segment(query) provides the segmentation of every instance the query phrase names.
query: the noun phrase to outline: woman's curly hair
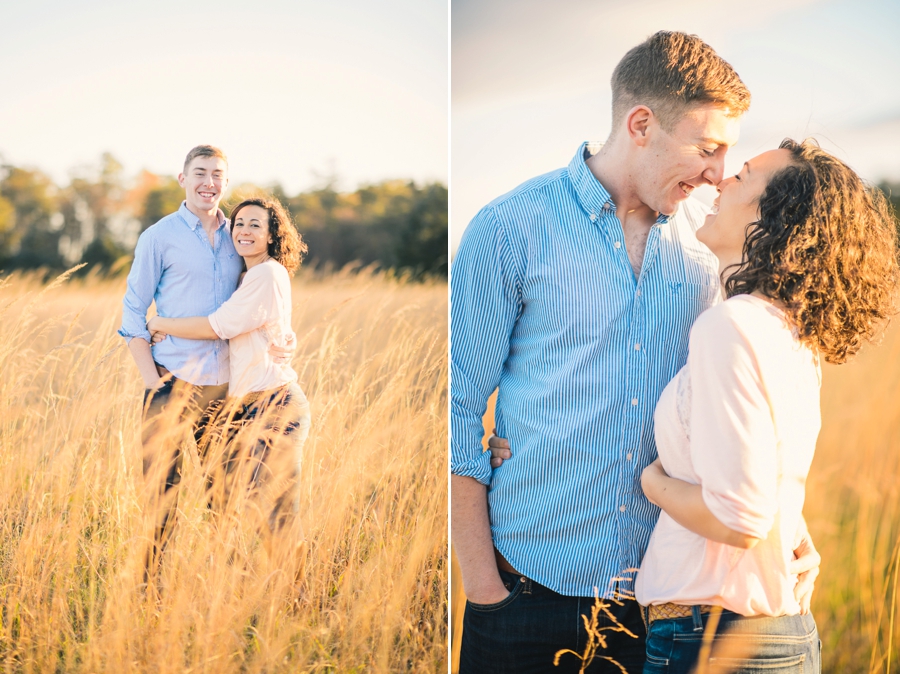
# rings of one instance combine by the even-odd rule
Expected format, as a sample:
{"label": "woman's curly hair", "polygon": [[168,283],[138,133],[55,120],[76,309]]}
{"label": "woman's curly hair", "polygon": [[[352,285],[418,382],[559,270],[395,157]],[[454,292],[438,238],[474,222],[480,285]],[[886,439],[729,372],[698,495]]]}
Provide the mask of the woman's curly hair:
{"label": "woman's curly hair", "polygon": [[247,206],[259,206],[268,212],[268,220],[269,233],[273,241],[268,246],[267,254],[285,267],[291,276],[301,264],[302,257],[308,249],[297,230],[289,213],[278,200],[261,197],[256,197],[243,200],[232,209],[230,217],[232,224],[241,209]]}
{"label": "woman's curly hair", "polygon": [[894,301],[898,273],[897,225],[881,191],[867,187],[852,169],[821,149],[815,141],[809,139],[800,144],[786,138],[778,148],[790,151],[792,164],[772,175],[759,201],[759,220],[749,225],[741,265],[724,283],[727,297],[757,291],[782,303],[802,342],[819,351],[828,363],[844,363],[857,352],[865,341],[874,338],[879,322],[896,312]]}

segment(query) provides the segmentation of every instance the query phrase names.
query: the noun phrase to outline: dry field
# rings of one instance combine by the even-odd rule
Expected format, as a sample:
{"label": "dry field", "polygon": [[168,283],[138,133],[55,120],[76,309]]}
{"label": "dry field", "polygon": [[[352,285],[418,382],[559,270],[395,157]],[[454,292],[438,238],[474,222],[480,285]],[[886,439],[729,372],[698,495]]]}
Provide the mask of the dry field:
{"label": "dry field", "polygon": [[193,454],[185,462],[176,532],[162,562],[160,599],[147,598],[141,587],[144,551],[151,535],[142,478],[139,418],[142,384],[122,339],[116,335],[125,280],[105,281],[91,276],[44,287],[31,276],[0,278],[0,670],[6,672],[330,672],[447,671],[447,480],[446,475],[447,285],[417,284],[365,272],[319,276],[301,272],[294,283],[294,327],[300,343],[293,363],[312,406],[313,426],[303,457],[301,516],[309,544],[298,583],[267,557],[255,529],[234,515],[214,519],[207,510],[202,462]]}
{"label": "dry field", "polygon": [[[900,446],[900,316],[892,323],[879,347],[868,346],[848,365],[823,367],[822,406],[823,424],[809,481],[804,512],[823,561],[812,607],[823,644],[823,671],[827,674],[887,674],[900,671]],[[451,585],[453,672],[461,635],[461,618],[465,600],[454,559]]]}

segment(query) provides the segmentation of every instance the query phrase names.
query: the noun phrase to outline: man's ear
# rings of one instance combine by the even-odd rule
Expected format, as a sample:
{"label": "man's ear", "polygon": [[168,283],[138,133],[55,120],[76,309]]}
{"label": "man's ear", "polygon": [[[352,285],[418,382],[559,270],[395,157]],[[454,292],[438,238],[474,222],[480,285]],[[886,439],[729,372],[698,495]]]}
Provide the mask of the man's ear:
{"label": "man's ear", "polygon": [[637,146],[644,146],[648,141],[648,132],[655,123],[655,117],[651,109],[644,105],[637,105],[630,110],[626,116],[625,123],[628,136]]}
{"label": "man's ear", "polygon": [[184,184],[185,176],[183,172],[180,172],[177,177],[178,184],[179,184],[182,188],[186,186]]}

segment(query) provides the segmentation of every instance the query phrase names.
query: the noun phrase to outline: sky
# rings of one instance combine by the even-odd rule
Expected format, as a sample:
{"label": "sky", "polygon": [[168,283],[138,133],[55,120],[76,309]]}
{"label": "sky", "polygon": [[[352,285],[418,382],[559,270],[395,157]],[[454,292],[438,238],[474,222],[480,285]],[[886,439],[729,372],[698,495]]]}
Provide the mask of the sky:
{"label": "sky", "polygon": [[[742,122],[740,140],[726,158],[726,174],[737,172],[746,159],[776,146],[784,137],[812,137],[870,181],[900,180],[900,3],[895,0],[757,0],[739,3],[702,0],[556,0],[453,0],[451,40],[451,248],[455,251],[465,226],[482,206],[530,178],[567,165],[583,140],[604,140],[610,132],[610,78],[614,67],[627,50],[658,30],[678,30],[699,35],[734,67],[752,93],[752,106]],[[712,187],[696,190],[695,196],[709,204],[715,195]]]}
{"label": "sky", "polygon": [[448,8],[446,0],[343,0],[334,3],[309,0],[269,0],[186,3],[169,0],[136,3],[105,0],[4,0],[0,5],[0,65],[0,159],[13,165],[40,168],[62,186],[75,168],[98,164],[102,152],[111,152],[132,176],[142,169],[175,176],[189,149],[198,144],[219,145],[229,157],[231,183],[281,184],[291,193],[323,184],[327,176],[337,175],[339,189],[354,189],[361,184],[396,178],[448,182]]}

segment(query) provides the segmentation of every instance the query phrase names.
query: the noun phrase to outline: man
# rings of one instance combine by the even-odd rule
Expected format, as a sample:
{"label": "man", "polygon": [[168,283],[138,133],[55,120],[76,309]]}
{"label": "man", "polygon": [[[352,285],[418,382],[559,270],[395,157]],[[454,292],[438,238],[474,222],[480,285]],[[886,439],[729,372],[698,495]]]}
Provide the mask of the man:
{"label": "man", "polygon": [[[171,534],[183,453],[176,421],[191,426],[195,440],[199,442],[213,406],[227,394],[229,374],[228,344],[222,340],[188,340],[170,336],[153,346],[146,325],[147,310],[154,300],[159,315],[169,317],[208,315],[220,307],[236,288],[244,265],[232,242],[229,223],[218,206],[228,182],[228,161],[220,149],[202,144],[189,151],[177,180],[185,190],[185,199],[178,211],[165,217],[142,233],[138,241],[124,299],[123,322],[119,334],[125,338],[145,385],[142,434],[144,477],[154,501],[151,507],[156,513],[154,545],[148,554],[146,581],[152,582],[161,552]],[[271,346],[269,352],[288,361],[294,350]]]}
{"label": "man", "polygon": [[[468,600],[459,672],[579,671],[581,660],[565,654],[553,668],[554,654],[564,649],[583,654],[588,637],[581,616],[590,617],[596,591],[602,598],[627,595],[659,512],[640,491],[640,472],[657,457],[652,434],[652,413],[663,387],[685,363],[690,325],[718,296],[716,259],[694,238],[707,210],[689,196],[696,186],[721,182],[726,151],[738,140],[739,119],[749,106],[750,94],[730,65],[697,37],[661,31],[627,53],[613,73],[613,128],[605,145],[583,144],[568,167],[530,180],[482,209],[464,234],[451,275],[452,535]],[[612,618],[601,620],[599,627],[621,625],[625,630],[601,632],[606,640],[588,671],[621,671],[605,658],[612,658],[632,673],[643,670],[645,630],[635,601],[609,602]],[[489,395],[497,388],[496,427],[515,449],[515,458],[492,474],[489,453],[481,453],[482,419]]]}

